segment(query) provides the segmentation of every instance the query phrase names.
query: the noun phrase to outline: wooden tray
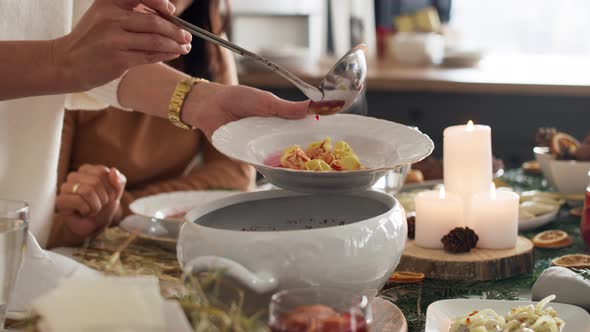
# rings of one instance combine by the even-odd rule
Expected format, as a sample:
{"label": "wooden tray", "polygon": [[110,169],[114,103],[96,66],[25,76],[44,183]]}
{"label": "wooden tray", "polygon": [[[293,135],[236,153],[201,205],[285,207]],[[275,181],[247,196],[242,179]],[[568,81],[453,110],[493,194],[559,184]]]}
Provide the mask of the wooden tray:
{"label": "wooden tray", "polygon": [[525,237],[518,237],[516,248],[504,250],[474,249],[468,253],[460,254],[452,254],[440,249],[427,249],[416,246],[413,240],[408,241],[400,262],[397,268],[398,271],[411,271],[424,273],[427,278],[446,280],[499,280],[532,273],[534,269],[533,250],[533,243]]}
{"label": "wooden tray", "polygon": [[372,303],[373,321],[371,327],[371,332],[407,332],[408,330],[406,319],[399,308],[389,301],[379,298],[375,298]]}

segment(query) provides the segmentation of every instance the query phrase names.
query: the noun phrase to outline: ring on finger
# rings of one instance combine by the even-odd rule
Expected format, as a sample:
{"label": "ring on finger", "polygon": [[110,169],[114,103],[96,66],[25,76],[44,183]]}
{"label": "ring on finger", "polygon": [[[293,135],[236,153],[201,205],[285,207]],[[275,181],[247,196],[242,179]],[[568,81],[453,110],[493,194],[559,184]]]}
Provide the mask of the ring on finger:
{"label": "ring on finger", "polygon": [[80,184],[81,183],[75,183],[72,188],[72,193],[76,194],[79,188]]}

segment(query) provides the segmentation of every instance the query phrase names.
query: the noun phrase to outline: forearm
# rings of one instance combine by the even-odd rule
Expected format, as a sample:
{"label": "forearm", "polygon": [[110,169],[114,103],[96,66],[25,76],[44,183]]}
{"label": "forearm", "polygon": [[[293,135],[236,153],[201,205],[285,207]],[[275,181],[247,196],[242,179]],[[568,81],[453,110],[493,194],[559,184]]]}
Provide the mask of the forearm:
{"label": "forearm", "polygon": [[129,70],[123,77],[119,86],[118,94],[121,105],[150,115],[166,118],[171,97],[178,83],[183,79],[189,76],[166,65],[161,63],[135,67]]}
{"label": "forearm", "polygon": [[55,60],[53,46],[55,41],[0,41],[0,73],[3,78],[0,82],[0,100],[4,100],[43,95],[59,94],[70,92],[75,92],[70,79],[67,77],[66,68],[57,64]]}

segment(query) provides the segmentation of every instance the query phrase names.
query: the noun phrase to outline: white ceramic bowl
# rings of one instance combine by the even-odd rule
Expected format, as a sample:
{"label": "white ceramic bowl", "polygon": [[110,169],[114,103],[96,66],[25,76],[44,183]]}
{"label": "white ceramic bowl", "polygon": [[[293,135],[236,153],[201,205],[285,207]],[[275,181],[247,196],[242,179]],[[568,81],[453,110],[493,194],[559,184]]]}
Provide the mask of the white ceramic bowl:
{"label": "white ceramic bowl", "polygon": [[586,191],[589,181],[590,162],[586,162],[565,160],[555,160],[550,154],[547,148],[536,147],[534,150],[535,156],[547,181],[561,193],[566,194],[582,194]]}
{"label": "white ceramic bowl", "polygon": [[[186,216],[187,221],[181,229],[177,250],[178,258],[183,270],[196,272],[221,269],[232,278],[259,294],[269,294],[278,290],[314,286],[349,289],[353,291],[380,290],[399,262],[406,242],[407,228],[404,210],[391,195],[375,191],[367,191],[338,195],[305,195],[279,190],[273,190],[235,195],[192,210]],[[254,228],[258,231],[244,231]]]}
{"label": "white ceramic bowl", "polygon": [[[432,152],[434,146],[430,138],[416,129],[393,122],[353,114],[337,114],[322,117],[317,122],[312,115],[300,120],[290,120],[274,117],[249,117],[223,126],[213,133],[212,142],[216,149],[230,158],[253,165],[261,173],[275,186],[293,191],[311,193],[333,193],[352,192],[367,189],[390,170],[397,169],[422,160]],[[324,139],[327,135],[335,141],[342,140],[347,141],[358,155],[361,162],[368,169],[342,172],[333,171],[327,172],[302,171],[264,165],[265,159],[295,144],[305,147],[311,142]]]}
{"label": "white ceramic bowl", "polygon": [[431,33],[398,33],[393,37],[392,44],[392,53],[398,62],[405,65],[422,65],[437,64],[441,62],[444,55],[444,51],[445,45],[443,37],[437,34]]}

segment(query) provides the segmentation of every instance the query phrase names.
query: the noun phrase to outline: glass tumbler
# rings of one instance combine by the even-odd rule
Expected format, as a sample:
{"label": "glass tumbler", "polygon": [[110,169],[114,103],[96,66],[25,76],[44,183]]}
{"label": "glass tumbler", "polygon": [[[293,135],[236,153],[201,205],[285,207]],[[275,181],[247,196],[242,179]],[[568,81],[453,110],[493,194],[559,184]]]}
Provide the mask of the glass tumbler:
{"label": "glass tumbler", "polygon": [[19,272],[21,267],[25,249],[29,218],[29,206],[24,202],[4,200],[0,199],[0,280],[2,287],[0,290],[0,330],[4,330],[4,325],[7,307],[9,301]]}

